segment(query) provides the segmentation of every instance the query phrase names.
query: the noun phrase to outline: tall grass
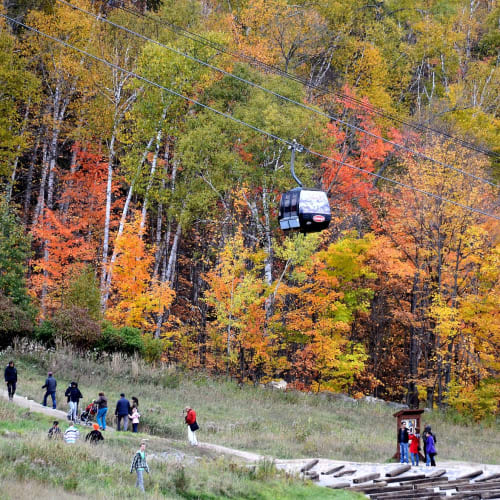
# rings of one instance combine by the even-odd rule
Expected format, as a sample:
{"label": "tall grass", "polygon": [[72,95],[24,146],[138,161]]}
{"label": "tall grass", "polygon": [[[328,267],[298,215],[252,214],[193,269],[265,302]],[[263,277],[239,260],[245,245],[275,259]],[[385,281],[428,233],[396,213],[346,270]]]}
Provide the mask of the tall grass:
{"label": "tall grass", "polygon": [[[209,377],[204,373],[184,372],[168,366],[151,367],[139,359],[131,359],[115,355],[108,358],[96,359],[92,354],[77,356],[65,350],[50,352],[34,349],[30,351],[13,351],[2,353],[0,359],[5,365],[11,357],[17,362],[19,375],[19,392],[41,402],[43,394],[41,387],[48,370],[53,371],[59,383],[58,400],[64,408],[63,391],[71,380],[77,380],[87,402],[96,397],[99,391],[104,391],[110,401],[109,415],[113,415],[114,405],[121,392],[139,397],[143,431],[178,440],[184,440],[186,431],[181,412],[186,405],[191,405],[198,412],[200,427],[199,440],[264,454],[279,458],[321,457],[341,460],[387,462],[396,450],[396,422],[392,415],[396,411],[387,405],[335,400],[324,395],[274,391],[251,386],[241,386],[227,379]],[[424,421],[431,425],[438,438],[438,451],[440,460],[457,460],[496,464],[500,463],[500,437],[498,421],[480,425],[471,422],[466,425],[445,413],[436,411],[423,414]]]}
{"label": "tall grass", "polygon": [[[26,415],[25,411],[0,399],[0,485],[0,498],[19,499],[33,498],[62,499],[82,498],[115,499],[137,498],[138,492],[134,487],[135,475],[129,473],[130,460],[138,445],[138,437],[129,433],[108,433],[103,443],[92,446],[81,440],[74,445],[67,445],[61,441],[47,440],[46,433],[51,419],[38,414]],[[148,443],[149,462],[151,473],[145,477],[146,498],[157,499],[161,498],[214,499],[293,499],[298,498],[323,499],[355,499],[358,495],[334,492],[288,477],[274,468],[272,464],[263,464],[253,469],[219,457],[194,455],[201,450],[188,449],[186,453],[173,450],[163,438],[151,437]]]}

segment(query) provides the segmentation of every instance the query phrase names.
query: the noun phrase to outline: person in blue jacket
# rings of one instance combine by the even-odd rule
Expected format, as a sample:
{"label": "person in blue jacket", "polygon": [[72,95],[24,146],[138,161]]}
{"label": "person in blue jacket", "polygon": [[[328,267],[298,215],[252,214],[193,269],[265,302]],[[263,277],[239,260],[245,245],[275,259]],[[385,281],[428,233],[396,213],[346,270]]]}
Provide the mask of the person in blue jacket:
{"label": "person in blue jacket", "polygon": [[131,411],[131,407],[129,401],[125,398],[125,394],[121,393],[118,401],[116,405],[115,415],[117,418],[117,431],[121,431],[121,420],[123,420],[123,430],[127,432],[129,415]]}
{"label": "person in blue jacket", "polygon": [[43,406],[47,406],[47,399],[50,394],[52,401],[52,405],[53,409],[56,409],[56,393],[57,381],[53,376],[53,372],[48,372],[48,376],[45,382],[41,389],[47,389],[43,399]]}

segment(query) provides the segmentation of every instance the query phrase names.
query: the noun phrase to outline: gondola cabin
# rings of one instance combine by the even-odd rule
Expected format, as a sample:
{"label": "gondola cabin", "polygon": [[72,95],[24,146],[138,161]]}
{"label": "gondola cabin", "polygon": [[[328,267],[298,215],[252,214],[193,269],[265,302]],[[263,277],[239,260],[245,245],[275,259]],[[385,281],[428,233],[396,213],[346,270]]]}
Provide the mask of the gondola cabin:
{"label": "gondola cabin", "polygon": [[303,233],[318,232],[328,228],[331,218],[331,212],[327,196],[324,191],[306,188],[298,187],[284,193],[281,198],[278,217],[281,229],[285,231],[292,230],[298,230]]}

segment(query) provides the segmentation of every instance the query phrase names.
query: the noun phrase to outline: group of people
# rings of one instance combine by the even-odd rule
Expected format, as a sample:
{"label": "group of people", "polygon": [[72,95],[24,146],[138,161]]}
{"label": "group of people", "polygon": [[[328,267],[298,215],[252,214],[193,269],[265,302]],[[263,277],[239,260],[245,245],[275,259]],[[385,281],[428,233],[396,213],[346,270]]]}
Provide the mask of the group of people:
{"label": "group of people", "polygon": [[426,466],[436,466],[435,457],[437,455],[436,448],[436,437],[434,433],[432,433],[431,426],[427,425],[425,427],[422,436],[420,434],[420,429],[417,428],[410,432],[407,427],[406,423],[402,422],[397,436],[399,447],[400,463],[409,463],[408,457],[410,455],[412,466],[419,466],[419,457],[421,449],[420,444],[420,440],[422,437],[423,445],[423,450],[426,462]]}
{"label": "group of people", "polygon": [[[75,444],[80,438],[80,432],[73,421],[63,434],[59,426],[59,422],[54,420],[52,427],[48,430],[48,439],[63,439],[65,443],[70,444]],[[98,424],[93,424],[93,430],[87,434],[84,441],[94,444],[105,440],[101,432],[100,432]]]}

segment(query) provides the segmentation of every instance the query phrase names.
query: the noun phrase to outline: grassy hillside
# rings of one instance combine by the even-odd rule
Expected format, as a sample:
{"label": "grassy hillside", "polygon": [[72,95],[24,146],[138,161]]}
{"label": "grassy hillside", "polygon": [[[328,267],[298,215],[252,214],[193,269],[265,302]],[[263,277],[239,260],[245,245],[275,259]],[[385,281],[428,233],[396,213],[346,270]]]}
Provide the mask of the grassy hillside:
{"label": "grassy hillside", "polygon": [[[129,473],[130,461],[139,444],[140,436],[129,433],[107,433],[103,445],[91,446],[81,441],[74,446],[67,445],[60,441],[48,441],[46,431],[50,427],[51,419],[40,414],[32,413],[0,399],[0,461],[2,465],[0,472],[1,493],[0,498],[13,500],[31,498],[51,499],[58,498],[70,499],[86,497],[95,498],[136,498],[138,493],[134,487],[135,475]],[[188,498],[213,499],[217,498],[266,499],[355,499],[359,496],[345,492],[336,492],[294,479],[277,472],[270,463],[259,464],[254,470],[244,465],[208,454],[205,450],[186,448],[173,448],[171,441],[157,437],[149,437],[148,450],[151,472],[145,479],[147,493],[146,498]],[[82,438],[91,429],[82,427]]]}
{"label": "grassy hillside", "polygon": [[[53,370],[59,385],[59,408],[67,408],[62,393],[72,379],[78,381],[86,403],[97,396],[99,391],[104,391],[110,401],[111,415],[120,392],[125,392],[128,397],[138,396],[143,417],[141,425],[145,432],[185,442],[185,427],[181,413],[183,407],[189,404],[197,410],[201,429],[198,436],[200,440],[264,454],[279,458],[321,457],[335,459],[383,462],[388,461],[395,451],[395,420],[392,415],[395,410],[386,405],[332,401],[321,395],[274,391],[245,386],[241,387],[230,381],[210,378],[201,373],[181,372],[168,368],[154,369],[138,361],[115,357],[111,360],[97,362],[85,357],[73,356],[64,351],[53,353],[42,350],[24,354],[9,352],[0,355],[0,361],[4,367],[10,358],[16,361],[19,374],[18,393],[40,401],[43,395],[42,385],[48,370]],[[436,411],[424,414],[424,422],[429,423],[438,436],[438,456],[440,460],[460,460],[496,464],[500,463],[499,424],[482,425],[457,423],[451,416]]]}

